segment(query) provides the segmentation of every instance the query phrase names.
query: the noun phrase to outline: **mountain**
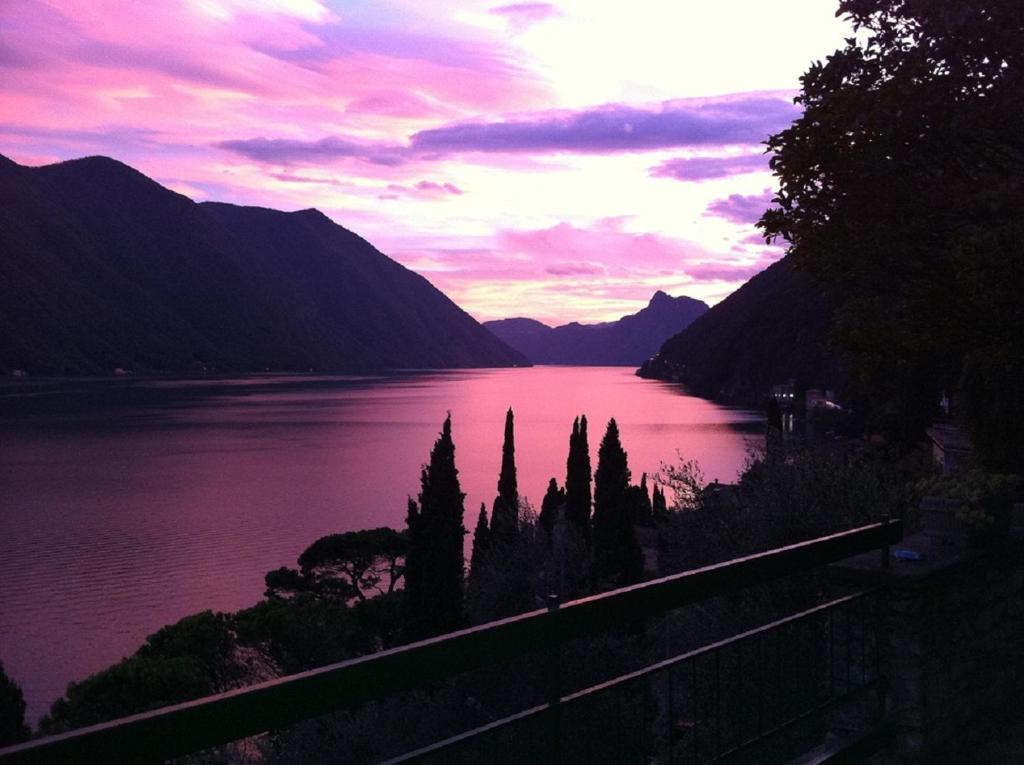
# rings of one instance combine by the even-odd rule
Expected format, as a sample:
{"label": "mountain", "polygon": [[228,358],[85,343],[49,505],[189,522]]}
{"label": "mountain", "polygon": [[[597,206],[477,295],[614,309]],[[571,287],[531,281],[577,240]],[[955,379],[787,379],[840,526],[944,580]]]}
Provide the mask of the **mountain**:
{"label": "mountain", "polygon": [[799,390],[809,387],[843,388],[845,376],[841,360],[827,354],[824,347],[832,311],[830,302],[808,277],[794,270],[788,258],[784,258],[754,277],[679,333],[665,342],[656,356],[644,363],[638,373],[642,377],[679,380],[695,395],[736,403],[760,405],[769,394],[772,385],[794,379]]}
{"label": "mountain", "polygon": [[360,371],[400,368],[503,366],[526,364],[526,359],[493,336],[426,280],[383,255],[363,239],[314,210],[286,213],[268,209],[191,201],[113,159],[94,157],[29,169],[0,156],[0,373],[18,369],[47,374],[110,374],[117,368],[142,372],[248,371],[277,370]]}
{"label": "mountain", "polygon": [[534,319],[516,318],[484,322],[485,326],[506,343],[526,356],[531,362],[541,364],[597,365],[638,365],[657,351],[663,341],[687,326],[709,308],[705,303],[685,296],[674,298],[659,290],[652,298],[647,307],[635,314],[623,317],[617,321],[590,325],[572,323],[553,328]]}

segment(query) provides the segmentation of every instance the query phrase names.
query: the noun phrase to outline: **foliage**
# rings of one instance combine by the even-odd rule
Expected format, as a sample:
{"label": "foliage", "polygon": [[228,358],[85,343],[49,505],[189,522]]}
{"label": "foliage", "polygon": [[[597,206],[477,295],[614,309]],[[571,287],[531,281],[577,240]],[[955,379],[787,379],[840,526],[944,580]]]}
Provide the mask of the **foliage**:
{"label": "foliage", "polygon": [[575,419],[570,437],[565,487],[567,519],[588,542],[591,534],[591,505],[592,501],[591,482],[592,478],[586,415]]}
{"label": "foliage", "polygon": [[471,582],[475,574],[485,563],[491,548],[491,531],[489,526],[485,503],[481,502],[477,523],[474,530],[471,554],[470,574],[469,578]]}
{"label": "foliage", "polygon": [[546,536],[541,532],[537,516],[525,502],[521,501],[517,522],[518,533],[511,541],[491,548],[487,557],[480,566],[474,568],[467,587],[466,608],[472,623],[479,624],[532,610],[540,606],[543,593],[541,576],[547,551]]}
{"label": "foliage", "polygon": [[980,540],[1006,530],[1010,522],[1011,507],[1014,502],[1024,500],[1024,478],[1017,475],[995,474],[976,469],[963,472],[921,479],[915,487],[918,495],[923,496],[932,495],[960,500],[961,504],[956,517],[966,525],[975,537]]}
{"label": "foliage", "polygon": [[549,483],[542,501],[539,523],[543,530],[550,538],[553,532],[559,508],[564,509],[567,505],[565,489],[558,486],[556,479],[552,476]]}
{"label": "foliage", "polygon": [[511,407],[506,413],[501,466],[497,488],[498,494],[493,503],[491,518],[492,541],[496,544],[507,544],[513,542],[517,532],[517,524],[519,508],[519,502],[515,462],[514,432],[513,413]]}
{"label": "foliage", "polygon": [[672,573],[840,531],[877,520],[886,514],[899,518],[910,499],[905,490],[905,481],[892,464],[871,454],[834,455],[817,449],[791,447],[783,460],[767,460],[763,454],[754,454],[738,485],[716,501],[703,489],[697,464],[680,459],[678,466],[661,466],[668,487],[675,488],[676,500],[668,517],[659,523],[659,561],[663,573]]}
{"label": "foliage", "polygon": [[[656,477],[658,482],[672,493],[672,511],[679,512],[699,509],[705,479],[699,464],[696,460],[686,460],[677,449],[677,462],[673,464],[663,462]],[[661,494],[660,502],[664,510],[665,494],[656,485],[656,492]]]}
{"label": "foliage", "polygon": [[27,740],[30,734],[30,730],[25,724],[24,716],[26,707],[21,688],[8,677],[0,661],[0,747],[9,746]]}
{"label": "foliage", "polygon": [[342,660],[374,649],[373,643],[362,636],[353,617],[353,612],[341,599],[316,597],[308,592],[287,600],[270,598],[236,614],[235,621],[239,641],[258,648],[273,660],[282,674],[294,673]]}
{"label": "foliage", "polygon": [[328,586],[340,581],[342,594],[365,601],[367,592],[392,593],[403,576],[409,546],[407,533],[384,527],[336,534],[318,539],[301,554],[298,560],[303,576],[315,588]]}
{"label": "foliage", "polygon": [[826,284],[839,303],[833,337],[850,357],[863,402],[871,407],[871,420],[904,444],[915,442],[934,413],[941,391],[961,391],[965,417],[975,444],[989,468],[1018,471],[1024,466],[1024,418],[1017,385],[1023,361],[1024,306],[1017,295],[1024,280],[1024,136],[1019,129],[1024,111],[1024,5],[1007,2],[965,4],[956,0],[842,0],[839,11],[853,22],[857,33],[824,62],[809,66],[798,101],[805,113],[787,129],[770,138],[771,164],[781,183],[773,206],[759,222],[767,238],[783,237],[797,266]]}
{"label": "foliage", "polygon": [[415,638],[438,634],[459,628],[465,621],[463,609],[463,579],[464,575],[463,538],[464,495],[460,488],[449,414],[442,425],[442,431],[431,452],[429,463],[421,470],[421,490],[418,504],[410,498],[407,517],[409,548],[406,564],[406,595],[407,617],[405,625],[409,637]]}
{"label": "foliage", "polygon": [[626,453],[621,444],[617,425],[613,417],[609,422],[598,451],[598,467],[595,473],[594,488],[593,544],[594,554],[594,575],[600,590],[628,585],[640,581],[643,569],[642,554],[633,529],[629,500],[630,474]]}
{"label": "foliage", "polygon": [[151,635],[134,655],[78,683],[69,684],[65,696],[54,703],[49,714],[40,721],[40,732],[51,734],[220,692],[251,682],[254,675],[262,677],[263,669],[243,661],[228,615],[206,611],[186,618]]}

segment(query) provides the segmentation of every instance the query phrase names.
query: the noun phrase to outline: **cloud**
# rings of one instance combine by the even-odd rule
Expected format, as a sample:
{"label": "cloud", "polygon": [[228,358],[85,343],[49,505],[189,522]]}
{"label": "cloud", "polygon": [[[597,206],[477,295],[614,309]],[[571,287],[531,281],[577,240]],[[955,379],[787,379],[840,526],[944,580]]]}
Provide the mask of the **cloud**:
{"label": "cloud", "polygon": [[708,214],[741,224],[751,224],[756,222],[770,205],[773,197],[772,189],[766,189],[759,194],[751,195],[732,194],[725,198],[713,201],[707,208]]}
{"label": "cloud", "polygon": [[[648,108],[615,104],[567,112],[538,112],[511,121],[460,123],[414,132],[407,145],[365,142],[338,135],[309,141],[260,137],[222,141],[217,146],[258,161],[286,164],[291,163],[356,158],[376,164],[395,166],[412,157],[432,157],[453,153],[576,153],[591,154],[650,151],[685,146],[719,146],[756,143],[791,120],[796,112],[788,99],[756,93],[720,99],[698,99],[668,102]],[[766,161],[762,156],[744,155],[737,157],[704,157],[668,160],[652,170],[654,176],[707,178],[765,169]]]}
{"label": "cloud", "polygon": [[461,188],[449,182],[440,183],[427,180],[421,180],[410,186],[394,183],[388,184],[387,189],[390,193],[379,195],[377,199],[388,200],[395,200],[404,196],[422,199],[433,200],[441,199],[453,196],[460,196],[465,193]]}
{"label": "cloud", "polygon": [[668,159],[651,168],[650,173],[651,177],[661,177],[684,181],[697,181],[731,176],[739,174],[768,171],[768,157],[763,154],[745,154],[732,156],[704,156],[688,158],[676,158]]}
{"label": "cloud", "polygon": [[782,257],[782,253],[765,250],[755,262],[738,263],[725,261],[709,261],[686,265],[685,271],[692,279],[702,282],[714,281],[731,282],[744,282],[771,265]]}
{"label": "cloud", "polygon": [[278,139],[260,138],[220,141],[216,146],[256,161],[275,164],[290,164],[300,162],[318,164],[323,162],[345,158],[354,158],[375,164],[389,166],[399,165],[404,161],[401,147],[379,143],[362,142],[338,136],[333,136],[314,141],[306,141],[291,139]]}
{"label": "cloud", "polygon": [[757,143],[773,132],[790,123],[798,112],[788,98],[756,93],[737,97],[710,100],[700,99],[666,102],[657,107],[645,108],[614,104],[570,112],[542,113],[511,121],[462,123],[421,131],[410,137],[412,149],[422,152],[556,152],[601,153],[646,151],[676,147]]}
{"label": "cloud", "polygon": [[490,13],[505,17],[513,32],[518,33],[535,24],[562,15],[557,7],[548,3],[532,2],[503,5],[490,9]]}

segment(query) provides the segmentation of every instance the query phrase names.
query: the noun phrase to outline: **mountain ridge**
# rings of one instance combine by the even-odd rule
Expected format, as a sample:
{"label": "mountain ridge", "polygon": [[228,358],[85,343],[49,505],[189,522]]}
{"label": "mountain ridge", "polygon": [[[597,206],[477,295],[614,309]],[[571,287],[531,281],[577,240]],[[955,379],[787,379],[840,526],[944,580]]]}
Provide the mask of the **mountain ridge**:
{"label": "mountain ridge", "polygon": [[659,289],[642,310],[614,321],[591,324],[573,322],[553,327],[533,319],[519,317],[485,322],[484,326],[536,364],[601,365],[636,366],[652,355],[664,340],[682,329],[709,308],[704,302],[684,296],[673,298]]}
{"label": "mountain ridge", "polygon": [[25,167],[3,157],[0,171],[0,373],[18,369],[41,374],[111,374],[115,369],[159,373],[282,371],[374,371],[396,368],[433,368],[526,365],[526,359],[504,344],[422,277],[382,254],[364,239],[313,209],[288,212],[218,203],[196,203],[115,159],[89,157],[36,168]]}
{"label": "mountain ridge", "polygon": [[729,403],[752,405],[763,405],[774,385],[794,380],[798,390],[814,387],[843,390],[847,383],[847,374],[842,359],[829,352],[826,345],[833,307],[828,297],[809,277],[795,269],[787,256],[756,275],[676,335],[666,341],[655,355],[636,371],[640,377],[680,381],[694,395]]}

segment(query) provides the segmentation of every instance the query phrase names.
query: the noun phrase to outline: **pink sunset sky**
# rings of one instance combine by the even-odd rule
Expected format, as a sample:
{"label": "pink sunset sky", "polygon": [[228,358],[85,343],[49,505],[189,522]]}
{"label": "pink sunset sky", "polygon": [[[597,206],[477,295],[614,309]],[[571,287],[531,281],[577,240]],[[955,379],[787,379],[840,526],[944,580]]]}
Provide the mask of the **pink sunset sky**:
{"label": "pink sunset sky", "polygon": [[826,0],[678,2],[657,1],[545,3],[282,0],[20,0],[0,3],[0,153],[31,166],[95,154],[115,157],[196,201],[215,200],[289,210],[316,207],[430,280],[479,320],[525,315],[551,323],[609,320],[642,308],[656,289],[716,302],[781,255],[781,248],[765,246],[753,227],[775,187],[760,143],[798,114],[792,103],[802,71],[840,46],[849,30]]}

